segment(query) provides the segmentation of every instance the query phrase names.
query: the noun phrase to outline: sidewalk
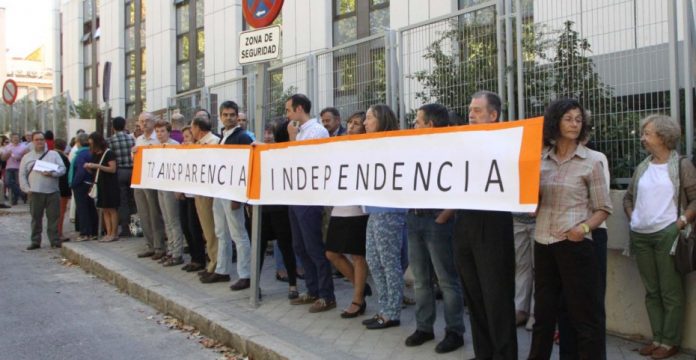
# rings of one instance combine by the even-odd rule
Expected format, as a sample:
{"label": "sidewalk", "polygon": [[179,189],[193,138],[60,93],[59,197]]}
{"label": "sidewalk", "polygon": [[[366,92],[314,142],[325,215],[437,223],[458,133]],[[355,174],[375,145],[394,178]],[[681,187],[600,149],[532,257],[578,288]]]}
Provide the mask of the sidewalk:
{"label": "sidewalk", "polygon": [[[258,309],[249,305],[249,290],[235,292],[229,291],[229,283],[203,284],[198,281],[196,274],[183,272],[179,267],[164,267],[149,259],[138,259],[135,254],[142,249],[144,240],[130,238],[111,243],[85,242],[64,244],[62,251],[63,256],[136,298],[197,328],[203,333],[257,359],[359,359],[469,359],[474,357],[468,317],[466,321],[465,347],[452,353],[441,355],[434,353],[434,346],[445,336],[441,302],[438,302],[438,320],[435,327],[436,339],[419,347],[409,348],[403,345],[404,339],[415,330],[414,307],[408,307],[402,312],[401,326],[384,330],[367,330],[359,323],[376,312],[377,304],[375,296],[367,298],[368,305],[366,315],[355,319],[340,319],[340,311],[351,301],[351,284],[341,279],[335,279],[337,309],[318,314],[308,314],[308,306],[290,306],[287,299],[287,284],[275,280],[274,263],[271,257],[266,258],[261,278],[262,300]],[[607,336],[607,359],[648,359],[639,355],[636,350],[640,344],[612,336]],[[518,328],[519,359],[526,359],[532,334],[523,328]],[[677,360],[692,359],[687,355],[673,357]],[[297,281],[301,291],[304,285],[301,279]],[[412,289],[407,289],[408,296],[413,296]]]}

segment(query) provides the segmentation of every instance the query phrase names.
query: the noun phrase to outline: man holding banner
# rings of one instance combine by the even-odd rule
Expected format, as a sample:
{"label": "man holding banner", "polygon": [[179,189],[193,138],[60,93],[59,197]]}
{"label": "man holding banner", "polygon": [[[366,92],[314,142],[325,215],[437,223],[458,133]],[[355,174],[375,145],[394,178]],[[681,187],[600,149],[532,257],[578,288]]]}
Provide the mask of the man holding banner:
{"label": "man holding banner", "polygon": [[[292,305],[312,304],[309,310],[310,313],[322,312],[335,308],[336,304],[330,263],[325,255],[325,248],[322,238],[322,206],[308,206],[296,205],[289,207],[289,214],[293,239],[293,247],[295,252],[301,259],[305,269],[305,281],[308,292],[291,301]],[[288,125],[289,138],[293,141],[299,141],[311,139],[328,138],[330,133],[315,119],[310,119],[311,102],[305,95],[296,94],[288,98],[285,104],[286,115],[290,121]]]}
{"label": "man holding banner", "polygon": [[[216,272],[218,256],[218,239],[215,232],[215,227],[213,209],[213,203],[214,199],[211,197],[195,195],[195,204],[206,242],[207,253],[210,261],[205,270],[199,273],[201,283],[211,283],[229,281],[229,274],[220,274]],[[220,139],[211,132],[211,122],[209,117],[203,116],[197,114],[191,124],[191,132],[197,144],[218,144]]]}
{"label": "man holding banner", "polygon": [[[157,190],[147,189],[134,189],[134,196],[137,209],[146,242],[146,250],[136,255],[141,258],[152,257],[156,261],[165,255],[164,242],[164,224],[158,201]],[[159,144],[154,130],[155,118],[153,114],[146,112],[139,114],[138,124],[144,133],[135,139],[134,153],[138,147],[143,147]]]}
{"label": "man holding banner", "polygon": [[[250,240],[245,225],[244,208],[240,202],[216,197],[213,202],[215,233],[218,239],[218,252],[216,274],[230,274],[232,265],[233,245],[237,250],[237,274],[239,278],[235,283],[230,286],[231,290],[236,291],[250,288],[250,269],[251,257]],[[237,121],[239,112],[238,105],[232,101],[224,101],[220,107],[220,118],[224,126],[220,143],[228,145],[250,145],[253,141]]]}
{"label": "man holding banner", "polygon": [[[456,216],[453,239],[455,261],[462,279],[466,302],[469,308],[473,342],[476,358],[485,359],[518,359],[517,347],[514,298],[515,284],[514,279],[515,267],[514,237],[512,216],[510,212],[482,210],[458,210]],[[499,121],[502,106],[500,97],[493,92],[481,91],[473,94],[469,109],[469,120],[471,125],[491,123]],[[502,192],[502,181],[499,186]],[[496,190],[499,185],[493,185]]]}

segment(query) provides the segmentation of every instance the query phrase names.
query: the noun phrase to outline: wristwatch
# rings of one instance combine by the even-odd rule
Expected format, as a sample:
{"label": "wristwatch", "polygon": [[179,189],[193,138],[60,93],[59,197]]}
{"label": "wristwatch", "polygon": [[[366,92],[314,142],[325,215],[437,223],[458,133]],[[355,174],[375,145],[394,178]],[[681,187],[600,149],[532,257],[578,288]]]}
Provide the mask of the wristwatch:
{"label": "wristwatch", "polygon": [[589,225],[585,223],[581,223],[580,225],[582,228],[584,232],[584,234],[586,234],[590,233],[591,230],[590,229]]}

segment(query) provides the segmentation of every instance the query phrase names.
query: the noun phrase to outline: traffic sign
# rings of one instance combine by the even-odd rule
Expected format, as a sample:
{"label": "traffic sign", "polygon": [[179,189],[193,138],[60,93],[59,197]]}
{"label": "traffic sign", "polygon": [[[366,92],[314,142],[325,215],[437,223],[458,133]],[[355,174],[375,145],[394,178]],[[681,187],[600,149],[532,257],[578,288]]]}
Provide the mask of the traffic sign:
{"label": "traffic sign", "polygon": [[276,59],[280,57],[280,41],[281,33],[280,26],[277,25],[260,29],[241,32],[239,36],[239,63],[243,65]]}
{"label": "traffic sign", "polygon": [[12,79],[8,79],[3,85],[2,94],[3,101],[8,105],[12,105],[15,101],[17,97],[18,91],[18,87],[16,82]]}
{"label": "traffic sign", "polygon": [[244,17],[249,25],[255,28],[262,28],[271,25],[279,14],[283,4],[283,0],[242,0]]}

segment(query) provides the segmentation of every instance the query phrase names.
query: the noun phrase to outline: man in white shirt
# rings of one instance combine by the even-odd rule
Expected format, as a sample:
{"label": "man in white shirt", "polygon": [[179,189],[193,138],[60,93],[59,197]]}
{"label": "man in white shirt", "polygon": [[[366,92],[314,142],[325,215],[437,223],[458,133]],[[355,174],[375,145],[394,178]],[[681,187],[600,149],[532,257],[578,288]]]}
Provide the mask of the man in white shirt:
{"label": "man in white shirt", "polygon": [[[307,292],[292,300],[292,305],[312,304],[308,312],[315,313],[329,310],[336,307],[331,267],[330,263],[325,255],[325,247],[322,238],[322,206],[289,206],[289,214],[295,254],[300,257],[305,269],[305,279]],[[297,141],[329,137],[329,132],[314,118],[310,118],[311,102],[305,95],[296,94],[287,99],[285,106],[287,116],[290,121],[287,128],[291,141]]]}
{"label": "man in white shirt", "polygon": [[[158,260],[165,256],[164,239],[164,225],[157,195],[157,190],[147,189],[134,189],[134,197],[143,232],[146,242],[146,250],[137,254],[139,258],[150,257],[154,260]],[[143,134],[137,137],[135,141],[134,152],[140,147],[155,145],[159,144],[154,130],[155,120],[154,115],[148,112],[144,112],[139,115],[138,124],[143,131]]]}

